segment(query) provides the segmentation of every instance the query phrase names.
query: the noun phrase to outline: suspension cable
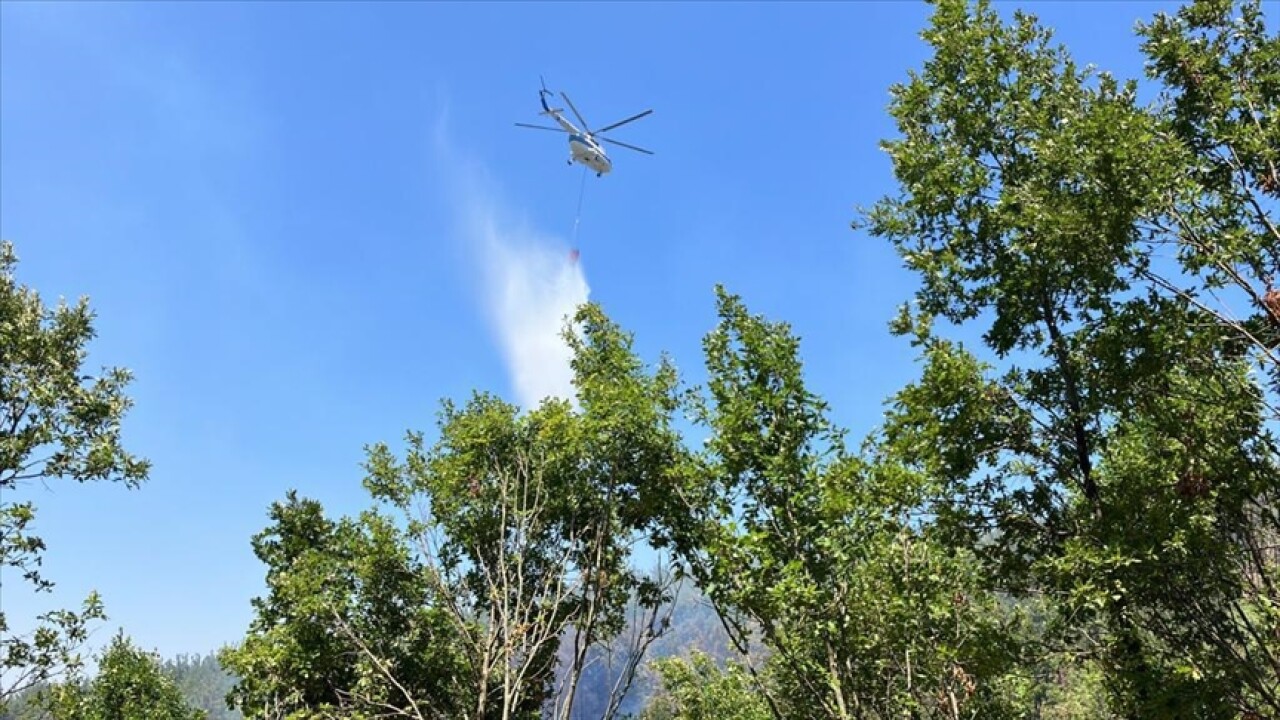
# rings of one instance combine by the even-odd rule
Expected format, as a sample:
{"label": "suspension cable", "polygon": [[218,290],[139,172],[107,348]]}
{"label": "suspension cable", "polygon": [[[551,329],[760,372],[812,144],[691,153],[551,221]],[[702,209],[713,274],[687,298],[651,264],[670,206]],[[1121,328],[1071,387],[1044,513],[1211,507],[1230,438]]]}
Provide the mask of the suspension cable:
{"label": "suspension cable", "polygon": [[585,185],[588,168],[584,165],[581,178],[580,190],[574,224],[572,234],[572,244],[575,251],[578,249],[577,240],[579,223],[581,215],[583,198],[585,193]]}

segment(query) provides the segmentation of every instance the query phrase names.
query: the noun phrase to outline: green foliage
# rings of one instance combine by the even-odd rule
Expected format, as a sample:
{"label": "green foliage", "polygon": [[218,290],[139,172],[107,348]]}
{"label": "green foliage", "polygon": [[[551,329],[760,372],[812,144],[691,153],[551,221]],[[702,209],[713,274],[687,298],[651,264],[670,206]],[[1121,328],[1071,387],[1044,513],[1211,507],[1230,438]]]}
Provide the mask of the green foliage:
{"label": "green foliage", "polygon": [[406,459],[398,461],[384,444],[370,449],[368,488],[376,498],[389,501],[407,513],[410,530],[438,563],[443,593],[453,599],[461,623],[479,623],[486,631],[471,640],[471,674],[486,707],[496,704],[505,712],[533,713],[554,698],[555,658],[564,634],[571,630],[572,648],[566,694],[559,696],[561,714],[569,713],[589,647],[609,643],[623,628],[625,608],[633,598],[643,608],[654,608],[665,600],[661,587],[630,568],[631,547],[642,534],[653,532],[654,508],[671,501],[663,485],[679,451],[676,434],[667,426],[674,406],[674,371],[664,363],[650,376],[631,350],[631,340],[597,308],[587,304],[574,317],[574,331],[567,331],[579,409],[550,398],[526,414],[490,395],[478,394],[461,410],[446,402],[440,417],[440,439],[428,449],[420,433],[409,434]]}
{"label": "green foliage", "polygon": [[[0,242],[0,549],[0,569],[16,571],[37,592],[49,592],[54,584],[40,573],[44,541],[31,532],[36,510],[33,502],[14,499],[25,484],[59,479],[120,482],[134,488],[148,477],[149,463],[128,453],[121,445],[120,422],[132,403],[123,392],[131,377],[126,369],[106,368],[97,379],[84,373],[88,342],[94,337],[93,317],[85,298],[73,306],[46,307],[34,290],[18,284],[15,274],[17,259],[11,243]],[[86,640],[89,623],[105,618],[100,600],[94,592],[85,600],[81,611],[55,610],[36,618],[31,633],[11,633],[10,619],[0,607],[0,710],[13,694],[65,672],[74,672],[82,663],[75,649]],[[16,587],[6,586],[6,592],[16,592]]]}
{"label": "green foliage", "polygon": [[98,675],[90,685],[85,720],[199,720],[205,715],[188,707],[180,691],[171,678],[164,674],[157,658],[134,647],[123,635],[118,635],[100,660]]}
{"label": "green foliage", "polygon": [[985,681],[1008,672],[1015,651],[1006,640],[1020,621],[1016,613],[1005,612],[983,586],[973,552],[945,546],[924,502],[936,482],[872,451],[862,458],[845,451],[842,433],[825,418],[826,405],[805,387],[797,340],[785,325],[750,315],[738,298],[718,290],[720,324],[705,340],[709,378],[709,400],[699,403],[698,419],[710,429],[705,451],[686,467],[684,520],[674,519],[683,560],[722,616],[743,655],[754,632],[771,654],[772,689],[762,688],[773,712],[785,717],[952,717],[975,712],[993,718],[1007,711]]}
{"label": "green foliage", "polygon": [[1280,265],[1280,232],[1277,228],[1275,200],[1280,199],[1280,41],[1280,36],[1267,34],[1261,2],[1203,1],[1189,4],[1172,16],[1163,13],[1139,27],[1151,77],[1165,85],[1165,103],[1159,116],[1165,133],[1176,139],[1181,152],[1179,181],[1163,189],[1166,195],[1163,212],[1150,220],[1147,229],[1154,241],[1177,249],[1180,273],[1175,276],[1152,276],[1162,287],[1199,307],[1250,348],[1270,376],[1272,390],[1280,389],[1280,358],[1275,349],[1280,340],[1280,291],[1274,286]]}
{"label": "green foliage", "polygon": [[1010,705],[1025,709],[1021,717],[1034,718],[1038,720],[1115,720],[1120,717],[1111,711],[1104,673],[1097,662],[1064,654],[1047,657],[1036,663],[1029,663],[1022,668],[1022,673],[1009,675],[999,681],[996,692],[1003,694]]}
{"label": "green foliage", "polygon": [[254,552],[267,566],[268,597],[254,600],[255,618],[248,635],[238,647],[223,649],[220,662],[239,677],[229,699],[249,717],[320,718],[340,712],[353,716],[391,707],[409,712],[422,704],[440,716],[459,716],[470,703],[469,689],[461,680],[464,660],[459,656],[457,631],[440,608],[424,567],[412,557],[402,532],[376,511],[365,512],[356,520],[328,521],[319,503],[289,493],[285,502],[272,505],[273,525],[253,538]]}
{"label": "green foliage", "polygon": [[[1198,299],[1196,290],[1232,282],[1263,311],[1280,244],[1265,201],[1275,163],[1276,38],[1266,38],[1257,3],[1197,2],[1144,28],[1154,76],[1172,84],[1172,103],[1140,108],[1134,83],[1079,69],[1032,17],[1019,13],[1008,26],[985,4],[945,0],[925,34],[935,54],[909,82],[895,87],[891,110],[903,137],[886,143],[902,190],[866,213],[871,234],[889,238],[922,281],[914,306],[894,326],[924,349],[923,378],[898,395],[884,432],[886,454],[940,482],[935,509],[952,547],[971,547],[982,558],[988,587],[1021,595],[1042,594],[1059,607],[1060,624],[1048,628],[1047,647],[1072,648],[1099,661],[1116,711],[1135,717],[1231,717],[1245,711],[1271,716],[1278,712],[1275,559],[1263,552],[1280,534],[1276,516],[1278,452],[1267,430],[1264,391],[1250,373],[1249,338],[1255,360],[1269,361],[1268,342],[1257,341],[1266,316],[1236,324]],[[990,363],[934,331],[934,319],[981,327]],[[1161,247],[1178,247],[1178,268],[1155,260]],[[1078,629],[1098,625],[1106,632],[1083,646]]]}
{"label": "green foliage", "polygon": [[[234,683],[234,678],[222,668],[213,654],[201,656],[180,655],[175,658],[163,661],[160,666],[161,671],[179,691],[186,705],[197,711],[203,720],[241,720],[241,713],[227,708],[226,696]],[[49,700],[60,696],[85,698],[88,688],[82,683],[75,684],[75,688],[67,688],[66,684],[41,683],[15,694],[6,710],[0,712],[0,720],[50,720]]]}
{"label": "green foliage", "polygon": [[755,682],[747,671],[740,665],[730,662],[723,670],[707,655],[695,651],[690,658],[674,657],[654,662],[654,668],[661,678],[661,689],[639,716],[639,720],[766,720],[772,717],[769,708],[755,688]]}
{"label": "green foliage", "polygon": [[172,678],[164,672],[158,657],[137,648],[121,633],[117,635],[99,658],[98,675],[89,683],[73,681],[48,686],[41,691],[35,701],[18,720],[172,720],[205,720],[205,712],[190,707]]}
{"label": "green foliage", "polygon": [[[649,375],[631,351],[630,338],[589,305],[576,316],[577,333],[569,333],[580,409],[553,399],[526,413],[488,394],[477,394],[462,408],[446,401],[439,419],[440,438],[429,447],[421,433],[409,433],[403,459],[382,443],[369,448],[365,485],[373,497],[404,513],[401,528],[371,510],[357,522],[327,520],[318,504],[291,496],[271,512],[275,525],[255,539],[255,552],[268,568],[269,597],[254,601],[256,618],[243,645],[224,652],[221,660],[241,677],[232,698],[251,717],[284,713],[296,718],[391,709],[410,717],[534,718],[552,704],[560,717],[568,717],[589,650],[609,645],[624,628],[629,606],[652,610],[669,599],[662,584],[630,568],[631,547],[640,537],[655,533],[653,508],[672,502],[661,486],[679,454],[676,434],[666,426],[674,405],[674,373],[665,365]],[[630,651],[631,668],[663,628],[653,614]],[[571,642],[561,689],[556,686],[562,641]],[[621,694],[631,685],[629,677],[617,687]]]}

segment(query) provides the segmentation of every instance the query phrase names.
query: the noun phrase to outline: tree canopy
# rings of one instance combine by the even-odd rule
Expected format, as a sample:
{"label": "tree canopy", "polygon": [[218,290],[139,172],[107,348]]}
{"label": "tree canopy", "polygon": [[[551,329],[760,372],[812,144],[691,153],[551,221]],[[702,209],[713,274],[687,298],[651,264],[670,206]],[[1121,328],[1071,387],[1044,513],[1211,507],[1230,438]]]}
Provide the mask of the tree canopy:
{"label": "tree canopy", "polygon": [[[34,289],[19,283],[16,276],[17,258],[12,242],[0,241],[0,571],[18,574],[32,593],[49,593],[55,584],[40,571],[46,543],[33,532],[37,506],[23,492],[34,483],[109,481],[136,487],[147,478],[150,463],[127,452],[121,441],[121,422],[132,403],[124,391],[132,376],[124,368],[107,368],[95,376],[84,367],[95,331],[87,297],[72,305],[46,306]],[[14,694],[80,668],[79,651],[93,621],[105,618],[102,600],[92,592],[79,610],[53,610],[29,621],[32,629],[16,633],[4,607],[0,605],[0,711]],[[5,583],[6,596],[23,587]]]}

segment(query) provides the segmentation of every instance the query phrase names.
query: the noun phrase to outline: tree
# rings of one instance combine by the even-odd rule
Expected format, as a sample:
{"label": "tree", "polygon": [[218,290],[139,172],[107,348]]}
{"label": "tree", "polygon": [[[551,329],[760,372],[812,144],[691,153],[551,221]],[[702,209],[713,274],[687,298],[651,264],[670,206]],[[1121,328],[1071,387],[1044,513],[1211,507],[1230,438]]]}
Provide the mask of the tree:
{"label": "tree", "polygon": [[680,556],[722,618],[741,655],[748,656],[755,636],[769,653],[771,683],[758,686],[774,716],[852,718],[1000,716],[1000,698],[986,681],[1006,673],[1014,658],[1007,641],[1020,619],[1003,611],[992,594],[983,590],[972,551],[947,547],[925,516],[932,479],[869,451],[861,458],[845,450],[842,432],[827,419],[825,403],[805,387],[797,340],[786,326],[749,314],[739,298],[717,289],[720,324],[705,340],[709,399],[697,401],[699,421],[710,430],[705,451],[685,466],[684,504],[670,519]]}
{"label": "tree", "polygon": [[243,643],[220,653],[221,663],[239,677],[227,699],[251,718],[296,718],[359,717],[361,713],[397,712],[417,718],[461,716],[469,709],[472,689],[459,678],[464,674],[457,636],[421,564],[413,558],[401,531],[383,515],[368,511],[356,519],[328,520],[319,503],[290,494],[271,508],[272,525],[253,538],[254,553],[267,565],[268,596],[254,600],[255,618]]}
{"label": "tree", "polygon": [[83,683],[75,679],[51,686],[43,691],[30,720],[49,717],[55,720],[203,720],[205,713],[189,706],[172,678],[164,673],[158,657],[137,648],[120,632],[100,657],[98,673],[91,683]]}
{"label": "tree", "polygon": [[[922,284],[894,329],[922,347],[925,365],[921,380],[899,394],[885,431],[886,453],[942,482],[936,509],[957,542],[967,540],[987,564],[990,588],[1021,596],[1046,595],[1058,606],[1057,651],[1067,647],[1102,663],[1113,707],[1127,717],[1222,717],[1278,713],[1276,560],[1260,552],[1276,535],[1277,449],[1266,427],[1265,393],[1248,371],[1268,343],[1242,343],[1247,325],[1223,321],[1176,281],[1198,278],[1210,288],[1239,268],[1273,268],[1278,244],[1260,197],[1274,162],[1274,123],[1257,116],[1274,107],[1276,42],[1264,37],[1257,3],[1240,3],[1240,20],[1230,21],[1231,2],[1199,2],[1146,28],[1156,76],[1177,81],[1216,77],[1211,98],[1186,89],[1172,105],[1138,106],[1136,84],[1078,68],[1035,19],[1019,12],[1008,26],[986,4],[944,0],[924,35],[935,51],[921,72],[894,88],[891,109],[903,137],[886,143],[902,192],[879,203],[863,217],[872,234],[890,239]],[[980,326],[989,362],[943,334],[937,323]],[[1158,257],[1158,249],[1172,241],[1182,249],[1176,267]],[[1221,36],[1211,41],[1183,36],[1198,32]],[[1218,235],[1194,237],[1211,225]]]}
{"label": "tree", "polygon": [[[17,501],[14,496],[25,485],[59,479],[120,482],[136,488],[148,475],[149,463],[128,453],[122,446],[120,424],[132,401],[123,393],[131,377],[127,369],[108,368],[95,378],[84,371],[88,342],[94,337],[93,318],[86,298],[71,307],[62,302],[54,309],[47,308],[34,290],[18,284],[15,275],[17,260],[12,244],[4,241],[0,245],[0,571],[16,572],[39,594],[51,591],[54,584],[39,572],[45,541],[31,533],[36,511],[32,501]],[[85,600],[81,611],[55,610],[39,616],[31,633],[10,633],[10,618],[0,609],[0,709],[16,693],[81,666],[77,648],[86,638],[89,623],[106,617],[96,592]]]}
{"label": "tree", "polygon": [[1280,197],[1280,78],[1280,36],[1266,34],[1261,2],[1212,1],[1191,3],[1172,16],[1162,13],[1139,27],[1151,79],[1162,82],[1166,94],[1159,114],[1163,131],[1176,140],[1181,153],[1181,181],[1163,189],[1162,213],[1146,219],[1144,229],[1151,244],[1176,249],[1179,261],[1177,275],[1151,270],[1147,275],[1164,290],[1187,301],[1222,324],[1229,333],[1250,346],[1260,367],[1270,375],[1271,390],[1280,390],[1280,289],[1275,285],[1280,267],[1280,240],[1275,203]]}
{"label": "tree", "polygon": [[654,662],[654,668],[661,679],[661,688],[639,716],[640,720],[768,720],[771,716],[768,706],[755,688],[755,682],[750,674],[740,665],[730,662],[722,670],[705,654],[695,652],[689,658],[673,657]]}
{"label": "tree", "polygon": [[580,409],[550,398],[528,413],[481,392],[460,408],[446,401],[439,419],[440,438],[429,447],[421,433],[409,433],[403,459],[382,443],[368,448],[366,487],[375,499],[403,515],[397,523],[373,509],[356,521],[326,519],[319,505],[292,495],[271,510],[275,524],[254,539],[255,554],[268,566],[269,597],[254,601],[256,617],[242,646],[223,652],[223,663],[241,677],[232,697],[250,717],[323,717],[376,712],[409,718],[496,718],[569,717],[591,649],[610,652],[627,626],[634,629],[605,717],[615,715],[647,647],[666,630],[662,608],[669,601],[666,577],[640,574],[629,564],[635,543],[657,531],[655,508],[671,501],[663,486],[680,452],[669,423],[674,404],[674,374],[666,364],[649,374],[631,350],[629,339],[594,306],[585,306],[574,319],[581,333],[568,332]]}
{"label": "tree", "polygon": [[[429,449],[420,433],[410,433],[405,460],[399,461],[384,444],[370,449],[368,486],[373,495],[401,509],[450,606],[464,643],[477,703],[473,717],[529,717],[553,702],[556,717],[569,718],[590,649],[608,650],[625,625],[630,604],[649,612],[605,716],[614,715],[647,646],[665,629],[657,612],[669,599],[668,587],[630,567],[631,550],[645,536],[657,532],[655,508],[671,500],[663,490],[680,451],[669,417],[676,405],[674,372],[666,362],[650,375],[631,350],[631,340],[593,304],[580,308],[564,335],[571,347],[578,411],[565,401],[548,399],[527,414],[488,394],[476,394],[463,409],[446,402],[440,418],[440,439]],[[572,643],[560,688],[556,688],[557,655],[563,639]]]}

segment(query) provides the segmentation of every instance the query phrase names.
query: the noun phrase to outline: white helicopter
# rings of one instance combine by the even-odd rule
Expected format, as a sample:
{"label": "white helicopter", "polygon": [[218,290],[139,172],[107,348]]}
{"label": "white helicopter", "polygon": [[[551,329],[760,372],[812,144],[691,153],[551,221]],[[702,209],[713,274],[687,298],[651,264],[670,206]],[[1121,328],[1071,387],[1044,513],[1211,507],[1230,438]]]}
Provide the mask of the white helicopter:
{"label": "white helicopter", "polygon": [[562,108],[551,108],[545,98],[552,94],[543,84],[540,94],[540,100],[543,110],[541,114],[553,117],[560,126],[559,128],[519,123],[514,124],[522,127],[568,133],[570,152],[569,165],[578,162],[594,170],[598,178],[612,169],[612,162],[598,141],[602,141],[651,155],[652,151],[605,137],[601,134],[648,115],[653,112],[652,108],[643,112],[595,131],[590,130],[587,124],[565,92],[560,93],[582,126],[581,130],[564,118]]}

